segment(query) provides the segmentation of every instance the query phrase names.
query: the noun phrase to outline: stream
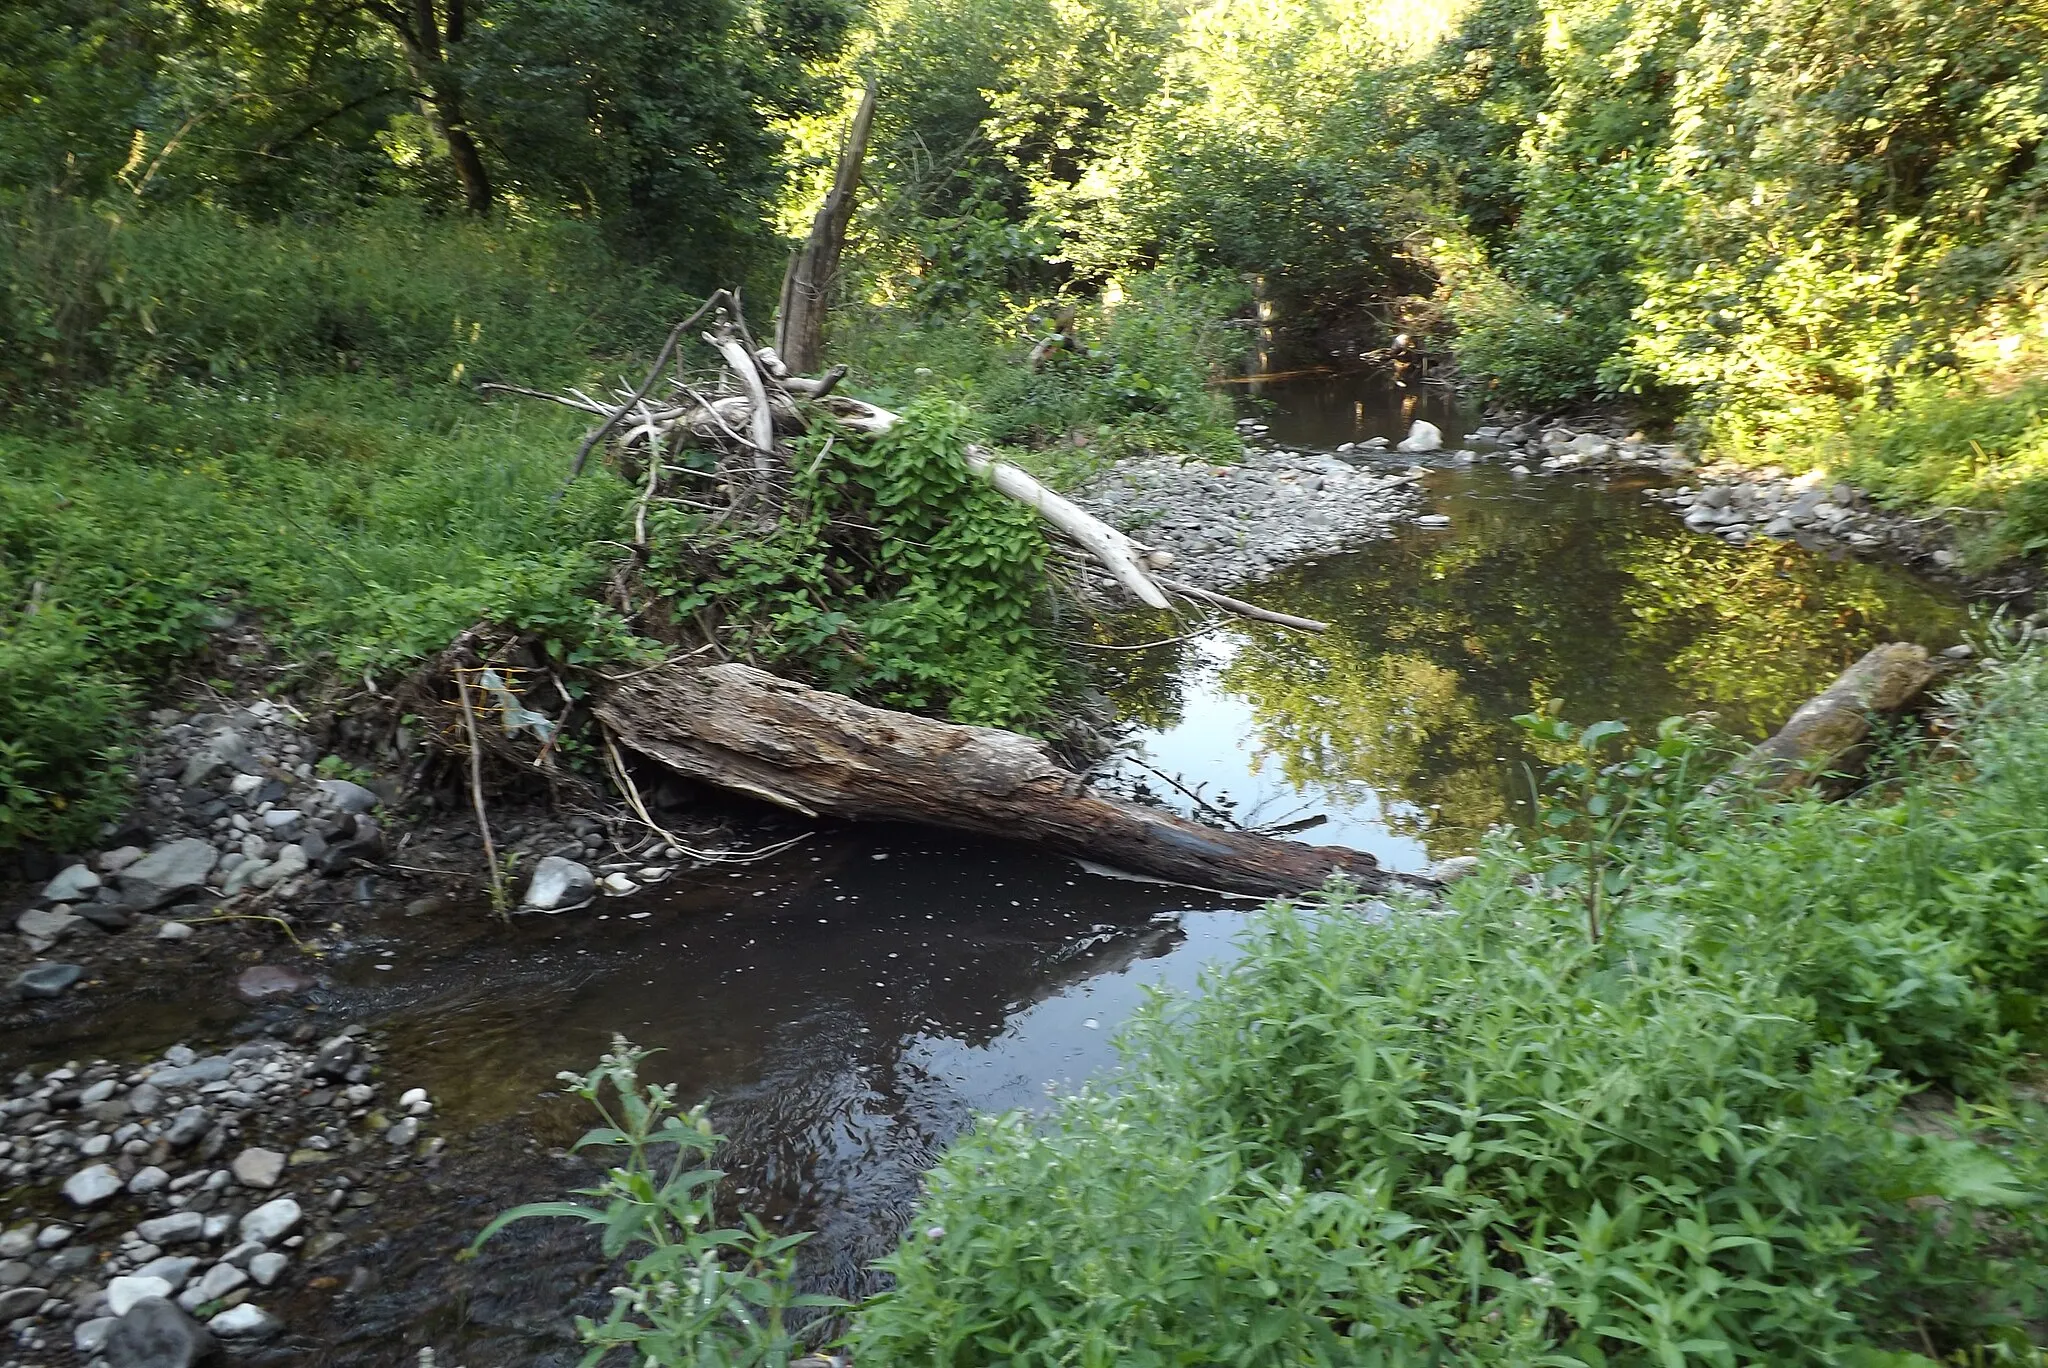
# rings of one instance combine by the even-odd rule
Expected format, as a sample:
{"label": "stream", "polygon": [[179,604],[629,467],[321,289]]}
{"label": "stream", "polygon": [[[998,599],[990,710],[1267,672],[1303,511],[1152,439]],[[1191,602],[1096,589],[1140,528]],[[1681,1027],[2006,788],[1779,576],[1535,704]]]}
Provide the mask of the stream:
{"label": "stream", "polygon": [[[829,829],[768,864],[694,875],[584,914],[498,926],[485,916],[389,917],[332,968],[317,1004],[385,1031],[404,1077],[428,1088],[450,1145],[446,1161],[404,1212],[380,1212],[319,1278],[281,1304],[292,1341],[260,1361],[331,1365],[394,1365],[429,1344],[442,1365],[573,1364],[568,1313],[603,1314],[605,1278],[591,1237],[562,1223],[527,1225],[461,1265],[452,1256],[496,1210],[587,1182],[590,1169],[561,1155],[588,1120],[555,1093],[557,1071],[588,1068],[617,1032],[660,1051],[649,1067],[685,1098],[706,1097],[729,1145],[724,1201],[783,1228],[817,1230],[804,1261],[810,1281],[848,1296],[873,1289],[868,1263],[892,1247],[924,1169],[977,1112],[1035,1106],[1113,1066],[1115,1030],[1153,989],[1193,990],[1205,965],[1229,959],[1249,902],[1091,874],[1068,862],[980,840],[880,827]],[[1194,640],[1104,654],[1103,677],[1150,765],[1189,792],[1134,768],[1171,805],[1223,807],[1251,824],[1317,822],[1300,839],[1361,847],[1401,871],[1469,850],[1484,830],[1518,818],[1536,765],[1511,718],[1553,698],[1578,723],[1613,717],[1643,727],[1672,714],[1711,711],[1729,731],[1760,736],[1870,644],[1898,637],[1939,649],[1959,640],[1969,616],[1954,594],[1899,570],[1772,543],[1738,549],[1697,533],[1641,497],[1646,481],[1585,475],[1519,478],[1486,467],[1433,471],[1424,486],[1449,528],[1417,529],[1291,568],[1253,590],[1258,600],[1332,623],[1320,639],[1236,622]],[[5,1041],[3,1066],[228,1039],[255,1020],[219,983],[164,985],[157,996],[115,1001],[89,1021]],[[1326,450],[1429,418],[1454,442],[1469,418],[1438,392],[1399,392],[1357,377],[1313,376],[1249,387],[1275,442]]]}

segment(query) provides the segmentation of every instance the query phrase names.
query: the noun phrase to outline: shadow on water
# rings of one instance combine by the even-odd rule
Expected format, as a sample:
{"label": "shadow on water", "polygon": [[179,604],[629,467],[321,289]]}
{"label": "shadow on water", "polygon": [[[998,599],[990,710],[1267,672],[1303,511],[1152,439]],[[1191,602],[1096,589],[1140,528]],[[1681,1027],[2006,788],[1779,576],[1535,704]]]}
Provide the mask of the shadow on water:
{"label": "shadow on water", "polygon": [[[1152,987],[1193,988],[1202,965],[1229,957],[1244,903],[1086,874],[1069,863],[991,843],[877,827],[828,831],[776,861],[729,875],[709,870],[650,895],[500,929],[485,917],[384,922],[334,969],[319,998],[334,1015],[374,1022],[392,1036],[391,1077],[434,1093],[446,1162],[396,1210],[352,1215],[351,1240],[281,1305],[294,1336],[269,1362],[387,1366],[430,1344],[450,1365],[571,1364],[567,1313],[602,1314],[608,1280],[588,1233],[561,1223],[523,1227],[468,1264],[453,1255],[498,1209],[586,1183],[591,1170],[560,1155],[588,1120],[555,1094],[557,1071],[587,1069],[617,1032],[662,1051],[651,1068],[686,1099],[708,1097],[729,1145],[724,1200],[787,1229],[817,1229],[804,1261],[813,1284],[854,1295],[873,1287],[868,1264],[892,1245],[915,1199],[919,1175],[979,1111],[1033,1106],[1113,1064],[1110,1037]],[[1256,591],[1263,600],[1332,622],[1319,639],[1242,625],[1125,659],[1116,693],[1158,763],[1272,821],[1304,813],[1328,819],[1303,839],[1361,845],[1401,868],[1455,852],[1513,813],[1526,757],[1510,717],[1554,698],[1578,721],[1615,716],[1636,723],[1703,708],[1751,735],[1769,728],[1870,642],[1894,636],[1945,646],[1966,621],[1953,600],[1901,573],[1778,544],[1734,550],[1647,506],[1628,483],[1511,477],[1487,470],[1438,472],[1427,489],[1451,522],[1293,568]],[[15,1037],[0,1047],[5,1065],[221,1038],[240,1017],[223,992],[234,965],[217,982],[163,986],[113,1002],[89,1025]],[[1405,412],[1401,393],[1331,376],[1268,389],[1275,440],[1321,446],[1402,432],[1416,415],[1462,432],[1441,391]]]}

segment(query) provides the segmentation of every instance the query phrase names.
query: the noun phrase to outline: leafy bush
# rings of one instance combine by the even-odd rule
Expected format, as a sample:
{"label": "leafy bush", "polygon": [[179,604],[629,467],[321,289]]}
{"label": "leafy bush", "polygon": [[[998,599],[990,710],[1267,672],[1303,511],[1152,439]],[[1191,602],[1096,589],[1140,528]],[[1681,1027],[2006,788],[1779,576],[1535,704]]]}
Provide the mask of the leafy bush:
{"label": "leafy bush", "polygon": [[[1551,737],[1579,780],[1553,843],[1495,843],[1443,915],[1374,915],[1341,890],[1307,912],[1273,909],[1254,928],[1246,956],[1191,1001],[1157,1000],[1132,1027],[1124,1076],[1069,1098],[1043,1123],[1016,1116],[989,1121],[943,1160],[891,1268],[898,1285],[860,1313],[854,1348],[861,1361],[954,1363],[1839,1363],[1927,1365],[1919,1349],[2007,1361],[2044,1303],[2044,1234],[2025,1184],[2048,1152],[2038,1107],[1903,1111],[1903,1068],[1995,1096],[2012,1047],[1997,1035],[2035,994],[2047,950],[2040,814],[2048,797],[2048,659],[2036,653],[1994,673],[1963,737],[1967,776],[1950,761],[1858,802],[1754,806],[1682,778],[1686,749],[1660,743],[1609,766],[1610,728]],[[1661,772],[1675,777],[1627,815],[1612,800]],[[1609,898],[1599,940],[1584,922],[1588,879]]]}
{"label": "leafy bush", "polygon": [[[671,612],[683,617],[716,610],[735,628],[727,648],[766,666],[804,673],[834,688],[910,709],[943,708],[958,722],[1025,726],[1042,716],[1054,665],[1037,631],[1045,545],[1033,512],[998,494],[961,461],[970,416],[955,402],[929,399],[912,405],[901,424],[881,438],[814,439],[798,451],[794,506],[808,511],[768,529],[717,536],[695,515],[664,508],[649,520],[656,532],[648,574],[671,598]],[[849,528],[870,533],[849,542]]]}

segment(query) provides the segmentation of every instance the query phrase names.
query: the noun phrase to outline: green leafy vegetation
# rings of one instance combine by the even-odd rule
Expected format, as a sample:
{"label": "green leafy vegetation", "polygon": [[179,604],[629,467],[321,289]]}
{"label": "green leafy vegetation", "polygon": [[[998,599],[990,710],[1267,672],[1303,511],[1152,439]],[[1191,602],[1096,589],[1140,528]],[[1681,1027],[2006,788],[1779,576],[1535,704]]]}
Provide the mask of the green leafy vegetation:
{"label": "green leafy vegetation", "polygon": [[[1913,757],[1903,779],[1851,802],[1762,802],[1701,787],[1709,771],[1680,731],[1628,746],[1614,729],[1530,719],[1562,763],[1546,837],[1495,841],[1442,915],[1374,912],[1341,888],[1317,906],[1269,911],[1249,935],[1247,956],[1190,999],[1160,999],[1138,1018],[1122,1076],[1063,1100],[1048,1119],[992,1119],[946,1156],[890,1268],[898,1283],[858,1315],[855,1358],[884,1363],[1439,1363],[1826,1363],[2033,1362],[2028,1326],[2042,1309],[2042,1109],[2010,1085],[2038,1031],[2031,1004],[2044,961],[2041,812],[2048,801],[2048,661],[2037,653],[1991,672],[1948,753]],[[1605,903],[1597,940],[1585,916],[1593,898]]]}
{"label": "green leafy vegetation", "polygon": [[515,1208],[494,1219],[469,1247],[472,1253],[508,1225],[534,1218],[571,1218],[601,1227],[605,1257],[630,1256],[609,1317],[602,1323],[579,1317],[577,1331],[588,1348],[586,1368],[618,1349],[631,1352],[636,1362],[718,1368],[780,1368],[804,1350],[790,1312],[810,1313],[843,1305],[834,1298],[794,1291],[794,1251],[807,1235],[775,1236],[749,1215],[743,1228],[719,1228],[713,1198],[721,1171],[691,1164],[714,1153],[720,1143],[701,1107],[678,1112],[672,1087],[641,1082],[638,1070],[648,1054],[620,1039],[587,1075],[561,1074],[568,1091],[599,1112],[604,1124],[583,1134],[572,1150],[599,1149],[617,1156],[596,1187],[576,1193],[592,1202],[543,1202]]}

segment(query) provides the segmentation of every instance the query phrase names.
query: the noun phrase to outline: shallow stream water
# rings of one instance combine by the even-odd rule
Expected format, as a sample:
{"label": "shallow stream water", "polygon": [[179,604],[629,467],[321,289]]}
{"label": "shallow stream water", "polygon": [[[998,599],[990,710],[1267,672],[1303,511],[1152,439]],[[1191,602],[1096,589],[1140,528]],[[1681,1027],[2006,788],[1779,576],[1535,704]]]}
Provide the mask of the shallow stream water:
{"label": "shallow stream water", "polygon": [[[652,1071],[690,1097],[708,1097],[730,1144],[725,1200],[791,1229],[817,1229],[806,1263],[813,1280],[846,1294],[870,1287],[866,1264],[892,1246],[925,1166],[980,1111],[1032,1106],[1114,1065],[1111,1036],[1151,988],[1194,989],[1203,966],[1230,958],[1247,902],[1096,875],[1039,853],[899,828],[824,831],[779,859],[732,874],[711,871],[589,914],[522,921],[392,919],[332,970],[317,1002],[391,1034],[398,1075],[429,1088],[451,1146],[444,1170],[405,1212],[383,1212],[335,1257],[335,1280],[280,1306],[295,1334],[279,1363],[390,1365],[431,1344],[443,1366],[574,1362],[564,1308],[600,1309],[604,1277],[587,1236],[562,1226],[526,1229],[466,1265],[451,1256],[496,1209],[580,1184],[589,1171],[558,1155],[586,1120],[554,1094],[558,1070],[588,1068],[616,1032],[661,1050]],[[1968,623],[1955,598],[1902,572],[1775,543],[1738,549],[1689,531],[1628,481],[1564,476],[1525,479],[1486,468],[1435,472],[1425,485],[1448,529],[1415,529],[1292,569],[1247,593],[1333,624],[1320,639],[1235,623],[1195,640],[1103,655],[1111,689],[1170,802],[1222,806],[1263,825],[1320,818],[1300,839],[1354,845],[1405,871],[1465,850],[1491,825],[1515,819],[1532,763],[1510,718],[1554,698],[1578,722],[1712,711],[1728,729],[1761,735],[1871,643],[1893,637],[1949,646]],[[1428,418],[1455,438],[1467,420],[1440,392],[1407,394],[1352,377],[1309,377],[1255,387],[1274,441],[1327,449]],[[89,1024],[0,1045],[0,1066],[222,1038],[247,1021],[219,984],[166,985],[158,996],[116,1003]]]}

